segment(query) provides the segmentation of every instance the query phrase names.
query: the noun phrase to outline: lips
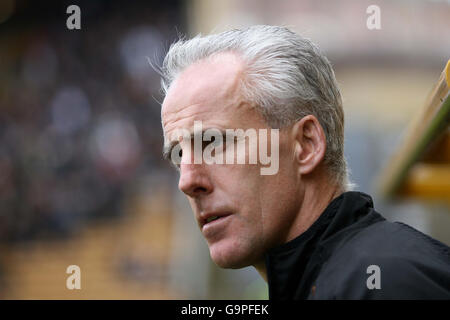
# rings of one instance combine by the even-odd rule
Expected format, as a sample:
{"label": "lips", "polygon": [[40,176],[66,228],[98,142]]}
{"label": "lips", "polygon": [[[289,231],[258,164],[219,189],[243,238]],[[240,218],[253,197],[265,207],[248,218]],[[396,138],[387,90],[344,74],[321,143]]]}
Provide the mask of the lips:
{"label": "lips", "polygon": [[200,218],[199,220],[202,230],[204,226],[211,224],[224,218],[232,214],[230,213],[224,213],[212,212],[200,216]]}

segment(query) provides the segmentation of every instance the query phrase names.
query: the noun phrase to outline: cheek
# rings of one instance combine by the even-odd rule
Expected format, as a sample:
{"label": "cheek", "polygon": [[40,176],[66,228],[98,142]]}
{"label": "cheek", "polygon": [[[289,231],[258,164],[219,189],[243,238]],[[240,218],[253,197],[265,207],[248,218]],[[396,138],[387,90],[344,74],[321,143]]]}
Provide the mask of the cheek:
{"label": "cheek", "polygon": [[233,207],[237,212],[239,228],[232,231],[237,235],[238,231],[248,235],[261,232],[262,215],[261,188],[261,177],[258,166],[254,165],[224,165],[218,166],[213,170],[216,196],[224,197],[223,201]]}
{"label": "cheek", "polygon": [[218,191],[224,191],[227,196],[232,203],[230,203],[239,207],[248,205],[255,202],[260,192],[260,185],[261,183],[258,165],[213,165],[214,169],[210,171],[213,178],[215,186]]}
{"label": "cheek", "polygon": [[214,181],[216,196],[224,197],[225,202],[234,207],[238,212],[238,216],[239,227],[231,231],[235,236],[242,233],[243,237],[250,238],[255,237],[264,239],[264,242],[269,241],[284,229],[290,220],[291,213],[295,208],[295,194],[296,176],[292,166],[292,160],[289,154],[280,152],[280,167],[278,173],[273,175],[261,175],[261,165],[214,165],[214,170],[210,170],[210,175]]}
{"label": "cheek", "polygon": [[289,228],[293,222],[300,208],[300,197],[299,182],[296,177],[295,171],[287,164],[281,165],[282,162],[280,158],[280,170],[276,175],[268,176],[261,180],[260,189],[261,208],[264,233],[270,242],[282,236]]}

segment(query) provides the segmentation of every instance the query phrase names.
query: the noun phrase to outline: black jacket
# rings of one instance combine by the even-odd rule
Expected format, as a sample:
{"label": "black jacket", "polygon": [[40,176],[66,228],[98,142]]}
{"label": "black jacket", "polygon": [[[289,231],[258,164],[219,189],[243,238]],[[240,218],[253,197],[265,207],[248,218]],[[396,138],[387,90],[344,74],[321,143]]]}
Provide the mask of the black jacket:
{"label": "black jacket", "polygon": [[450,247],[428,236],[405,224],[397,222],[389,222],[373,209],[373,203],[370,196],[359,192],[346,192],[333,200],[309,229],[293,240],[272,249],[266,255],[266,263],[269,292],[269,299],[279,300],[302,299],[450,299]]}

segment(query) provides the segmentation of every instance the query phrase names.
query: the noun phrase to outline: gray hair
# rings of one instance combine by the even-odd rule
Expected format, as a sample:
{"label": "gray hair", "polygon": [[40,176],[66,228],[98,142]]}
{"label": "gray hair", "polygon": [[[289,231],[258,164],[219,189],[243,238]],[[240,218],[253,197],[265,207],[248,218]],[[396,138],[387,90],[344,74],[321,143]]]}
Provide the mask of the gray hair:
{"label": "gray hair", "polygon": [[182,71],[193,63],[222,52],[235,52],[245,64],[244,76],[241,85],[241,93],[246,100],[254,103],[272,128],[283,128],[305,116],[311,114],[317,118],[325,133],[327,146],[324,158],[324,162],[335,180],[346,190],[351,189],[352,185],[348,179],[347,164],[343,153],[344,145],[344,115],[340,93],[331,64],[328,60],[313,43],[284,27],[260,25],[242,29],[236,29],[206,36],[199,35],[189,40],[181,39],[171,45],[162,65],[162,88],[166,95],[171,84]]}

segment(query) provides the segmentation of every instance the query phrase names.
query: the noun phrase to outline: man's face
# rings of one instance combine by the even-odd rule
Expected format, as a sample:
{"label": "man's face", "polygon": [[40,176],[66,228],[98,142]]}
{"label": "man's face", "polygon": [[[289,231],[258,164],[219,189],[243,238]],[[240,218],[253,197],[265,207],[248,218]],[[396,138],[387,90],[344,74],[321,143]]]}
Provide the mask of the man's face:
{"label": "man's face", "polygon": [[[193,148],[193,144],[184,140],[179,141],[183,155],[180,166],[179,189],[187,195],[199,227],[209,246],[211,257],[217,265],[227,268],[239,268],[260,263],[264,253],[269,248],[288,240],[289,230],[302,201],[297,195],[301,187],[293,156],[292,138],[287,130],[280,130],[279,149],[279,172],[274,175],[261,175],[261,164],[217,164],[196,164],[183,158],[187,154],[186,149]],[[187,129],[192,132],[195,121],[201,121],[204,130],[214,128],[223,131],[227,129],[266,129],[270,134],[270,127],[254,107],[242,99],[239,89],[241,78],[242,65],[238,57],[230,53],[216,55],[212,60],[204,60],[185,69],[172,84],[163,104],[162,111],[163,127],[167,143],[176,143],[173,133],[180,129]],[[218,216],[217,220],[209,222],[207,217]]]}

